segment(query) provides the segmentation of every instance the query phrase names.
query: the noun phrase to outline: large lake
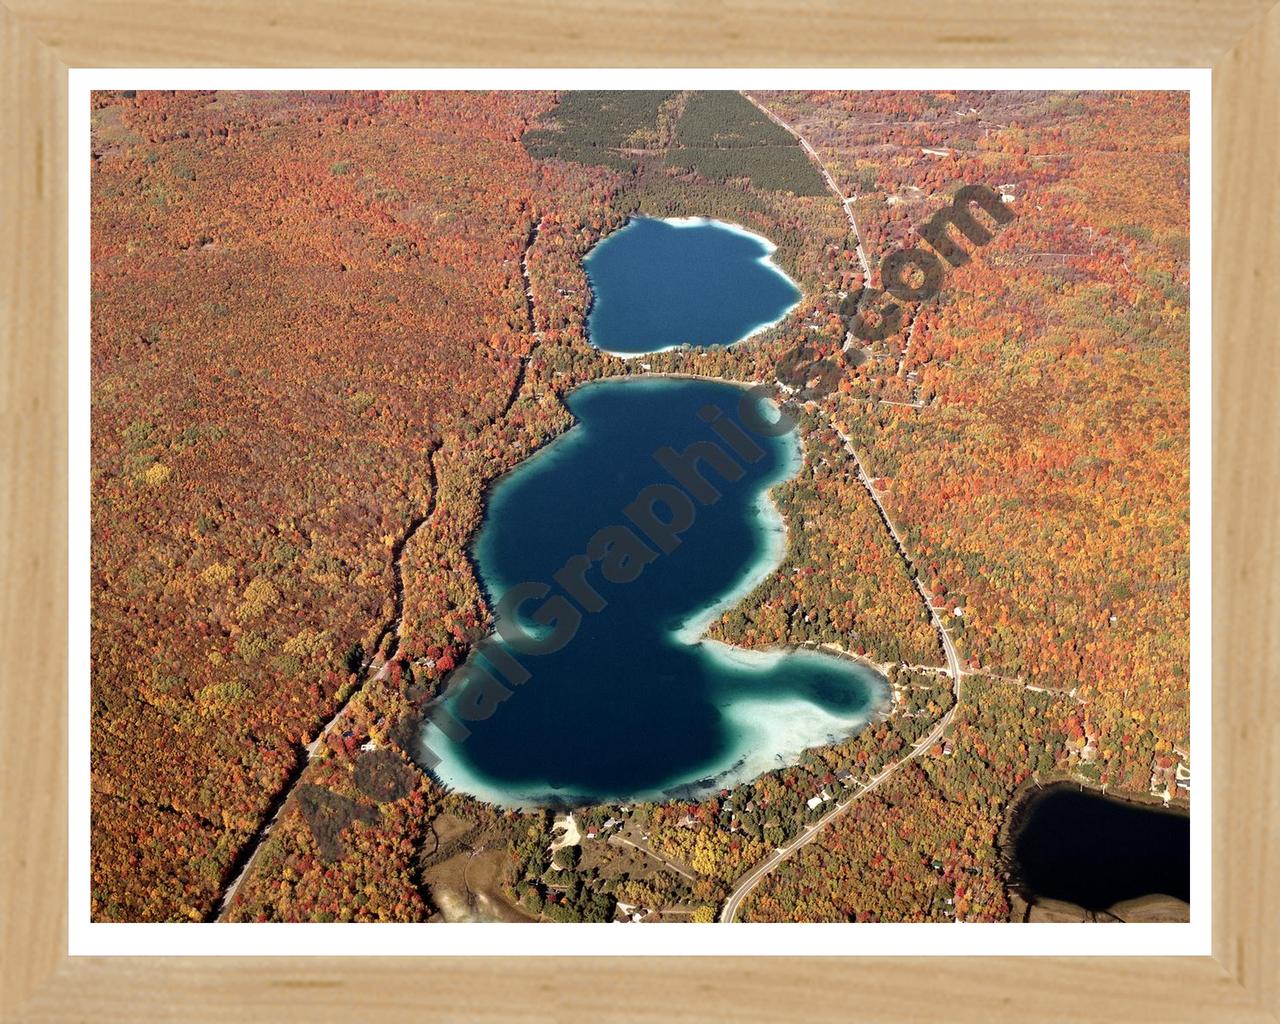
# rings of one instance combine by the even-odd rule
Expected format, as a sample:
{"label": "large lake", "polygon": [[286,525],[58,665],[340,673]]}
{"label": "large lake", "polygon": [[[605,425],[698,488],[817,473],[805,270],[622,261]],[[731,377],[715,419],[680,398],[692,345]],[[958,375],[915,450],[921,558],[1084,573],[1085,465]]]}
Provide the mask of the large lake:
{"label": "large lake", "polygon": [[672,220],[636,218],[592,249],[584,261],[594,299],[587,325],[591,343],[608,352],[626,356],[658,351],[684,344],[707,346],[732,344],[781,320],[798,302],[802,294],[786,274],[771,261],[774,244],[737,226],[700,218]]}
{"label": "large lake", "polygon": [[[424,756],[442,782],[502,806],[554,805],[698,795],[748,779],[796,758],[803,750],[853,733],[884,703],[888,690],[879,674],[846,658],[810,651],[755,654],[700,639],[705,625],[773,570],[783,556],[786,535],[766,490],[800,469],[795,435],[760,436],[761,421],[738,415],[743,389],[720,382],[635,377],[589,385],[571,394],[568,404],[578,422],[571,430],[496,484],[473,553],[494,606],[520,582],[548,584],[546,596],[528,601],[514,618],[534,639],[552,637],[579,608],[580,623],[565,645],[552,653],[527,653],[500,639],[456,673],[441,704],[458,720],[478,691],[456,680],[477,667],[508,683],[496,701],[480,700],[490,717],[464,722],[471,734],[459,742],[428,721],[423,730]],[[729,450],[712,429],[730,422],[757,446],[755,462],[733,456],[742,476],[732,481],[700,462],[701,471],[719,497],[704,491],[688,504],[693,521],[665,546],[645,534],[625,512],[649,485],[677,483],[654,455],[665,446],[682,453],[696,442],[714,442]],[[606,581],[598,560],[584,573],[557,574],[573,556],[590,551],[597,531],[617,524],[646,542],[631,563],[612,562],[614,582]],[[657,521],[671,521],[674,511],[660,500],[645,501]],[[559,613],[560,621],[530,622],[543,608]],[[510,637],[511,616],[498,615],[499,635]],[[575,592],[577,597],[557,606],[546,603]],[[613,531],[614,555],[627,547]],[[514,687],[508,684],[525,671],[529,678]]]}

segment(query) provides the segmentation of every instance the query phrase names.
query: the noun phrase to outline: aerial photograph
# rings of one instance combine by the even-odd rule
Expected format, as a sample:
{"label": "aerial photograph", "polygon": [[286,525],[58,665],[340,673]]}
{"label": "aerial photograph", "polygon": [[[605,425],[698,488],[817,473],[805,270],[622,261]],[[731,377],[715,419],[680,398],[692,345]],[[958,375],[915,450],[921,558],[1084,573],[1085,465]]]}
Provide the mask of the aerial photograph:
{"label": "aerial photograph", "polygon": [[93,91],[90,119],[89,919],[94,922],[702,923],[1181,923],[1191,918],[1190,114],[1184,91],[678,90]]}

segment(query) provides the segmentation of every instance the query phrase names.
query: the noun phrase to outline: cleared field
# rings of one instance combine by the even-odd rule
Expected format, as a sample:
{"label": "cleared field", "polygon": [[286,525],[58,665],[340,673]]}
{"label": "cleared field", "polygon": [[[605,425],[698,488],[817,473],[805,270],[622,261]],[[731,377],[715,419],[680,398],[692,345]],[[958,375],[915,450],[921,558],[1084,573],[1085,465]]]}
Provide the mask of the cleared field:
{"label": "cleared field", "polygon": [[501,879],[507,860],[507,851],[501,848],[492,848],[474,852],[466,850],[425,871],[424,880],[439,911],[437,919],[445,921],[531,923],[534,919],[512,904],[503,891]]}

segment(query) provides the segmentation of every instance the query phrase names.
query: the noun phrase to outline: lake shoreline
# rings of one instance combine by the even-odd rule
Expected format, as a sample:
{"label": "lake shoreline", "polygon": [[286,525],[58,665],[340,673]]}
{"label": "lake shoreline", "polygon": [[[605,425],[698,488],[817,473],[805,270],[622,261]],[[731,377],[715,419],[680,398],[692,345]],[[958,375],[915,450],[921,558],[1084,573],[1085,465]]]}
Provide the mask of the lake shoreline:
{"label": "lake shoreline", "polygon": [[[806,291],[773,258],[779,247],[766,236],[738,223],[700,216],[663,217],[632,213],[617,227],[599,238],[582,257],[581,263],[587,279],[588,295],[583,329],[586,342],[601,353],[627,362],[684,348],[704,351],[715,348],[731,348],[748,341],[780,325],[802,305]],[[704,228],[717,229],[758,243],[763,251],[753,262],[780,279],[796,293],[794,299],[775,316],[748,326],[741,334],[729,341],[702,342],[680,341],[641,351],[619,351],[593,340],[593,334],[600,334],[598,327],[593,330],[593,318],[597,316],[601,305],[599,283],[590,270],[591,261],[607,246],[614,243],[627,229],[646,222],[668,225],[678,230]]]}

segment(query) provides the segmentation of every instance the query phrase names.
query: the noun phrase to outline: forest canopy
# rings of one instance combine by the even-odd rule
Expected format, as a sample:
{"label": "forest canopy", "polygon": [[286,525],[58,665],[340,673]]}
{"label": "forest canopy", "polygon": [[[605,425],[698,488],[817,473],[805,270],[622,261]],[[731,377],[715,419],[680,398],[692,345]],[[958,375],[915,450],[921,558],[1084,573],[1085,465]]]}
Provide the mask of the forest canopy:
{"label": "forest canopy", "polygon": [[[92,116],[92,457],[91,899],[95,920],[420,921],[444,919],[459,857],[481,847],[496,858],[490,895],[535,920],[712,920],[741,875],[887,769],[892,774],[763,881],[741,908],[751,920],[1007,920],[1016,915],[1000,851],[1001,830],[1020,787],[1051,778],[1184,804],[1189,801],[1189,171],[1187,97],[1172,93],[910,92],[622,92],[94,93]],[[589,379],[661,371],[764,383],[796,413],[806,464],[774,494],[792,537],[785,561],[709,632],[738,646],[816,646],[878,667],[893,694],[887,713],[858,732],[705,801],[577,808],[582,849],[553,857],[551,814],[503,811],[443,787],[413,759],[420,714],[493,623],[469,553],[490,483],[571,425],[563,396]],[[718,217],[764,235],[805,294],[785,320],[739,345],[618,361],[589,344],[584,255],[633,215]],[[899,330],[848,354],[842,312],[890,251],[922,243],[918,232],[962,184],[985,184],[1017,215],[928,301],[908,303]],[[779,380],[779,364],[799,349],[837,365],[838,381],[825,395]],[[806,150],[756,103],[802,134],[835,183],[831,191]],[[941,644],[944,629],[963,662],[960,701]]]}

